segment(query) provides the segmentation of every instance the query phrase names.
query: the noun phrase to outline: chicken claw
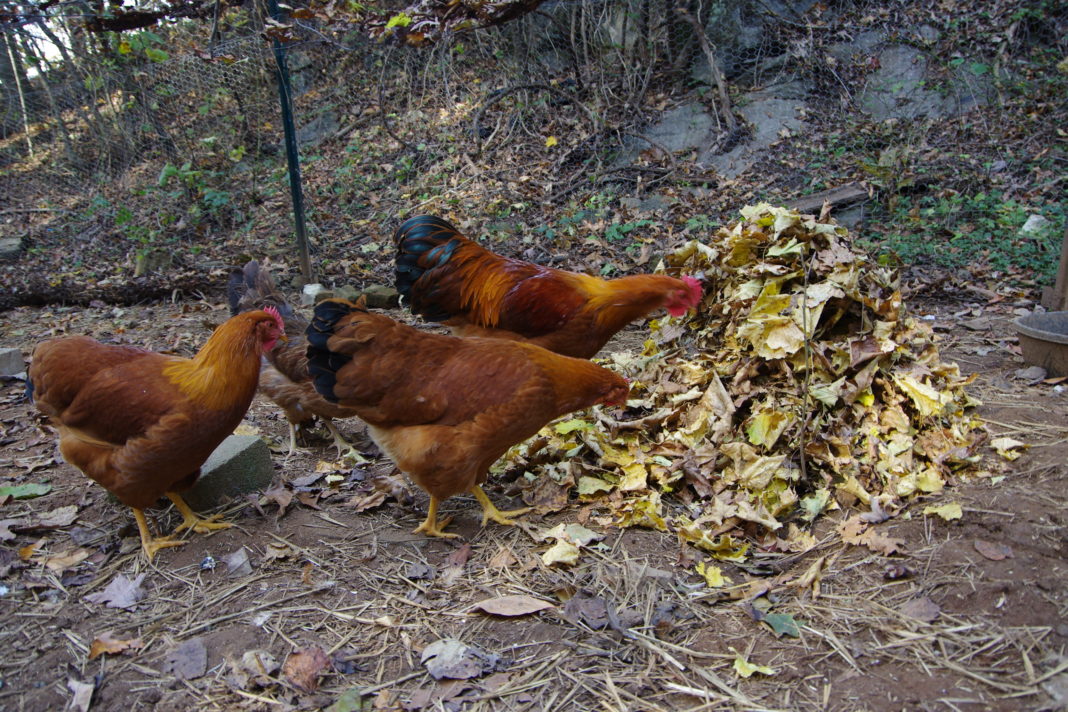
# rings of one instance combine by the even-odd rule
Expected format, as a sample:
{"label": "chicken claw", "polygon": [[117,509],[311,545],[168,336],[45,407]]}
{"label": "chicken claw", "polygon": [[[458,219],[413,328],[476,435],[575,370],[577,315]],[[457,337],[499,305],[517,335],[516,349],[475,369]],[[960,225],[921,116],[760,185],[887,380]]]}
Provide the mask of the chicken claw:
{"label": "chicken claw", "polygon": [[504,511],[497,509],[485,493],[480,486],[476,485],[471,491],[483,508],[483,513],[482,526],[484,527],[491,518],[495,522],[504,525],[511,526],[515,526],[515,521],[509,518],[509,517],[522,515],[532,511],[533,507],[526,507],[513,510]]}
{"label": "chicken claw", "polygon": [[217,514],[207,518],[199,517],[177,493],[167,492],[166,496],[173,502],[176,508],[183,516],[183,521],[174,529],[175,533],[191,528],[195,532],[205,534],[215,530],[226,529],[232,527],[232,523],[216,521],[223,515]]}
{"label": "chicken claw", "polygon": [[139,531],[144,552],[149,561],[152,561],[155,555],[160,549],[184,545],[187,542],[174,539],[170,536],[160,537],[153,537],[150,532],[145,516],[142,510],[133,508],[134,515]]}
{"label": "chicken claw", "polygon": [[426,519],[411,533],[422,533],[428,536],[432,536],[444,538],[460,538],[459,534],[445,532],[443,529],[452,519],[452,515],[440,521],[437,519],[438,499],[431,495]]}
{"label": "chicken claw", "polygon": [[355,447],[344,439],[338,430],[329,419],[323,419],[323,423],[326,428],[331,434],[334,440],[334,447],[336,447],[340,458],[350,457],[355,464],[362,464],[368,462]]}

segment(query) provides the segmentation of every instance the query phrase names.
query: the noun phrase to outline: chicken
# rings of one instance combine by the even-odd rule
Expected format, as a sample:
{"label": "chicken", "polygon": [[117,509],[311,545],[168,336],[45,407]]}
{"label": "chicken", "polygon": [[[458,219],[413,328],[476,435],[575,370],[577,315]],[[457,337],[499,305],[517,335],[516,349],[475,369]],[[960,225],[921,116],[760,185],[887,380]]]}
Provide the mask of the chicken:
{"label": "chicken", "polygon": [[354,409],[369,426],[370,435],[395,464],[431,496],[426,520],[415,530],[431,536],[454,537],[442,530],[449,520],[437,521],[439,502],[462,492],[471,492],[483,507],[482,525],[491,519],[506,526],[515,523],[509,518],[529,510],[498,511],[481,488],[492,464],[512,446],[532,436],[553,418],[597,404],[623,405],[630,390],[626,379],[589,361],[562,356],[529,343],[483,338],[464,338],[424,332],[343,300],[326,300],[317,305],[308,333],[309,368],[317,390],[328,400]]}
{"label": "chicken", "polygon": [[444,219],[422,215],[405,221],[393,236],[397,247],[395,274],[397,288],[414,313],[449,326],[457,336],[484,336],[525,340],[566,356],[591,358],[623,327],[661,307],[678,317],[699,303],[703,292],[697,279],[687,276],[678,279],[664,275],[633,275],[611,280],[546,267],[496,255],[463,236]]}
{"label": "chicken", "polygon": [[285,318],[287,341],[279,343],[265,354],[261,369],[259,385],[260,392],[282,409],[289,425],[289,458],[296,449],[297,429],[319,417],[332,438],[340,456],[347,456],[359,463],[365,460],[356,448],[346,441],[333,423],[331,419],[352,417],[355,412],[327,401],[315,391],[308,373],[306,332],[307,320],[295,312],[275,287],[267,267],[253,260],[247,263],[244,268],[232,270],[227,289],[231,315],[273,305]]}
{"label": "chicken", "polygon": [[276,310],[270,308],[234,316],[219,327],[193,359],[165,355],[134,347],[103,344],[86,336],[63,337],[42,342],[35,348],[29,370],[30,397],[58,430],[60,451],[65,459],[133,509],[145,554],[151,560],[159,549],[185,544],[171,537],[152,537],[142,511],[166,494],[184,518],[174,532],[189,529],[202,533],[231,526],[227,523],[198,517],[178,494],[194,484],[204,461],[241,421],[256,391],[261,354],[284,336],[284,322]]}

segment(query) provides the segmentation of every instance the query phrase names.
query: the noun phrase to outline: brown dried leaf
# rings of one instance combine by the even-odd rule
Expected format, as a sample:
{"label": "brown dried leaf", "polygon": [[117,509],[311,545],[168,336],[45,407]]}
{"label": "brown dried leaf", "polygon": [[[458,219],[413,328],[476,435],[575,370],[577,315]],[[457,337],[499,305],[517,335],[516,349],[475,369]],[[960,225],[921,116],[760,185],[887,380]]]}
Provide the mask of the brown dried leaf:
{"label": "brown dried leaf", "polygon": [[163,671],[183,680],[192,680],[203,676],[207,670],[207,650],[203,639],[198,637],[184,641],[167,653],[163,661]]}
{"label": "brown dried leaf", "polygon": [[91,644],[88,659],[92,660],[103,654],[119,654],[129,650],[135,650],[141,648],[143,643],[141,638],[123,639],[115,638],[109,630],[96,637]]}
{"label": "brown dried leaf", "polygon": [[305,692],[313,692],[319,687],[319,678],[330,665],[329,657],[319,645],[313,645],[293,652],[287,659],[282,669],[283,676],[291,683]]}
{"label": "brown dried leaf", "polygon": [[491,615],[507,617],[524,616],[544,610],[556,608],[552,603],[526,595],[511,595],[484,600],[471,605],[471,610],[480,610]]}
{"label": "brown dried leaf", "polygon": [[87,549],[83,549],[79,548],[62,554],[49,557],[45,560],[45,565],[49,570],[59,573],[80,563],[89,557],[90,553]]}
{"label": "brown dried leaf", "polygon": [[932,622],[939,616],[941,608],[928,597],[922,597],[920,598],[911,600],[902,605],[898,611],[903,615],[924,622]]}
{"label": "brown dried leaf", "polygon": [[989,560],[998,561],[1008,558],[1014,558],[1013,550],[1009,546],[999,543],[976,539],[973,544],[976,551]]}
{"label": "brown dried leaf", "polygon": [[108,607],[128,609],[133,608],[145,595],[145,591],[139,586],[147,574],[141,574],[132,580],[125,575],[120,573],[113,579],[104,590],[84,597],[87,601],[104,604]]}

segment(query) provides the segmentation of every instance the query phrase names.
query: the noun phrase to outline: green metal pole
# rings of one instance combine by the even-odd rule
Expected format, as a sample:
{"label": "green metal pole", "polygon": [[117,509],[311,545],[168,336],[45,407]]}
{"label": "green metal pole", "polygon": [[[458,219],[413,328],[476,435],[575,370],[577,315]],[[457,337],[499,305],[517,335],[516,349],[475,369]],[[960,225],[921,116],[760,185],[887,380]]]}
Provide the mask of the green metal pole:
{"label": "green metal pole", "polygon": [[[292,111],[290,79],[287,64],[285,47],[276,37],[272,41],[275,55],[289,177],[297,242],[301,271],[304,278],[309,283],[314,281],[311,265],[307,238],[299,156]],[[268,0],[269,11],[276,22],[282,22],[282,15],[277,0]]]}

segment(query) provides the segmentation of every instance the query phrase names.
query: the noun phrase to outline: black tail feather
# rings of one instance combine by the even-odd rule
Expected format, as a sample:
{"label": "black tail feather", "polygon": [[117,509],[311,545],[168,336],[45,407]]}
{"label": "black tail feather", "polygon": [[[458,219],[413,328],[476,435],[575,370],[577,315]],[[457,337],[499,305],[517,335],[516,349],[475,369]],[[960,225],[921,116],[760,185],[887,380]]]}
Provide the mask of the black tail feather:
{"label": "black tail feather", "polygon": [[330,402],[337,402],[338,399],[334,392],[337,371],[351,361],[348,355],[334,353],[329,350],[328,341],[333,334],[339,321],[352,312],[366,310],[346,300],[330,299],[321,302],[314,307],[314,315],[306,330],[307,343],[308,370],[317,392]]}
{"label": "black tail feather", "polygon": [[[412,288],[425,273],[447,263],[461,243],[463,236],[455,227],[443,219],[432,216],[416,216],[405,221],[395,232],[394,239],[397,250],[395,261],[395,287],[408,304],[412,304]],[[422,314],[428,320],[441,321],[451,317],[447,312],[436,313],[432,304],[424,304]]]}

